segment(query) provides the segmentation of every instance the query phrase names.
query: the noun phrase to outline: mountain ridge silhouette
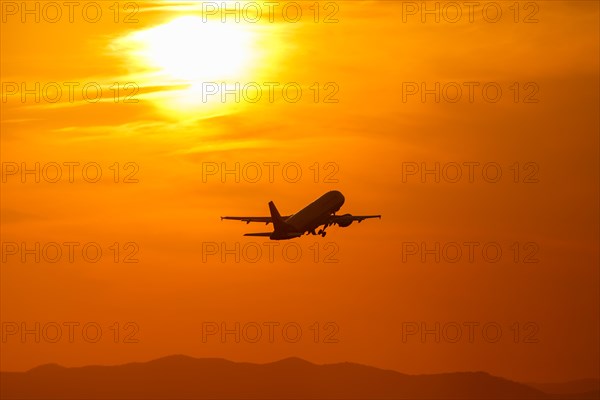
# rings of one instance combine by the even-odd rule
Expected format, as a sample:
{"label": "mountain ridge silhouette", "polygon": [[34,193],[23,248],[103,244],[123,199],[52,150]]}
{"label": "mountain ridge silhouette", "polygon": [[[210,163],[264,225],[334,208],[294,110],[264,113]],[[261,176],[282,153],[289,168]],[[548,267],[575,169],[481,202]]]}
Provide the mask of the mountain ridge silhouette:
{"label": "mountain ridge silhouette", "polygon": [[[196,358],[184,355],[172,355],[144,362],[135,362],[112,366],[92,365],[80,367],[64,367],[57,364],[44,364],[24,372],[0,372],[0,397],[14,399],[175,399],[396,399],[550,399],[557,397],[529,385],[494,376],[483,371],[417,375],[408,375],[396,371],[348,362],[329,364],[316,364],[297,357],[291,357],[264,364],[231,361],[220,358]],[[593,393],[580,394],[586,398],[595,398]]]}

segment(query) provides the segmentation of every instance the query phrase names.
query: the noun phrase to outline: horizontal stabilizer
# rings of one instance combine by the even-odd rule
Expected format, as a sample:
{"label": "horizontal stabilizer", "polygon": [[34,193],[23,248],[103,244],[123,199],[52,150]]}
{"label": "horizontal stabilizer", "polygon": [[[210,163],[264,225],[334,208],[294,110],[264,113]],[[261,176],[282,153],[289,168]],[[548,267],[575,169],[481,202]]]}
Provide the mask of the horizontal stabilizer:
{"label": "horizontal stabilizer", "polygon": [[270,237],[272,233],[273,232],[265,232],[261,233],[247,233],[243,235],[245,236],[253,236]]}

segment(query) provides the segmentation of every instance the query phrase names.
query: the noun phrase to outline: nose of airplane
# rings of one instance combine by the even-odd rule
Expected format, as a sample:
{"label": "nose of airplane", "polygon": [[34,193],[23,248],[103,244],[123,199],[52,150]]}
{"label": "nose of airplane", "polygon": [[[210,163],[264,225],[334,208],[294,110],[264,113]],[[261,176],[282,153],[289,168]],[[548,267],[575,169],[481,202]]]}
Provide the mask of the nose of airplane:
{"label": "nose of airplane", "polygon": [[332,197],[333,197],[339,202],[340,206],[345,202],[345,198],[342,193],[336,190],[330,192]]}

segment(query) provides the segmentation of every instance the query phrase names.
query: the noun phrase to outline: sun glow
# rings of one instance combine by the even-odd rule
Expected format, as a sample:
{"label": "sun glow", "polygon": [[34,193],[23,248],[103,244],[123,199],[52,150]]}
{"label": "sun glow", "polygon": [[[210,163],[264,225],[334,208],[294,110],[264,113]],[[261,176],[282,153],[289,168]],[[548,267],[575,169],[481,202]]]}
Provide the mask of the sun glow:
{"label": "sun glow", "polygon": [[197,81],[237,79],[251,66],[253,59],[253,44],[255,40],[253,32],[238,24],[224,23],[207,21],[203,22],[201,18],[189,16],[179,18],[160,26],[137,33],[135,38],[140,41],[141,47],[139,54],[147,65],[158,69],[162,73],[173,79],[191,82]]}
{"label": "sun glow", "polygon": [[251,81],[265,54],[264,49],[258,44],[261,40],[257,27],[244,24],[205,20],[196,16],[184,16],[151,28],[135,32],[117,41],[116,46],[117,51],[123,50],[137,68],[137,74],[146,86],[161,87],[172,87],[160,93],[154,93],[147,98],[157,100],[162,108],[181,113],[191,111],[214,109],[215,105],[202,100],[203,86],[209,83],[228,84],[235,82]]}

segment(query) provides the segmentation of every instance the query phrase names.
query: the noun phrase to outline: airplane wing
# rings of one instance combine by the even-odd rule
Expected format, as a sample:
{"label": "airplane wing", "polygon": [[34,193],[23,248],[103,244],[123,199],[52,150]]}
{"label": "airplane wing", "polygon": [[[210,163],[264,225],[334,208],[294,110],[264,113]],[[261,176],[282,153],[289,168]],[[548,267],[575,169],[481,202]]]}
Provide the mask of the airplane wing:
{"label": "airplane wing", "polygon": [[[224,216],[226,217],[221,217],[221,220],[237,220],[245,222],[248,224],[252,222],[263,223],[267,224],[272,223],[272,217],[244,217],[228,216]],[[289,216],[284,216],[281,218],[285,219],[289,218]]]}
{"label": "airplane wing", "polygon": [[377,218],[381,219],[381,215],[371,215],[359,216],[346,214],[344,215],[333,215],[331,216],[327,225],[338,225],[344,227],[349,226],[352,222],[356,221],[360,223],[361,222],[366,219]]}

